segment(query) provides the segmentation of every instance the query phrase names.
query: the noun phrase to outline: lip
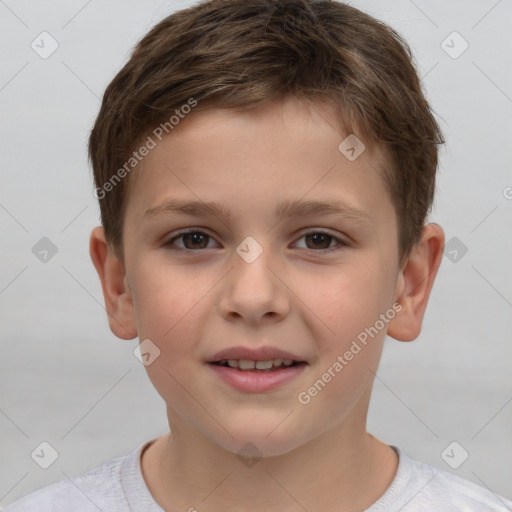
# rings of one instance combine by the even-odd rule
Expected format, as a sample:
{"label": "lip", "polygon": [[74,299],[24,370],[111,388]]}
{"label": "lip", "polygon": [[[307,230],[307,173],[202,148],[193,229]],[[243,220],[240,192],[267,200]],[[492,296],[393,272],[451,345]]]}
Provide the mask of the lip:
{"label": "lip", "polygon": [[303,358],[295,354],[273,347],[267,346],[256,348],[251,348],[241,346],[237,347],[232,347],[218,351],[206,363],[213,363],[225,359],[234,359],[239,360],[241,359],[259,361],[265,361],[275,359],[289,359],[298,362],[306,362]]}
{"label": "lip", "polygon": [[[266,372],[262,372],[247,370],[240,370],[233,368],[210,363],[206,365],[225,383],[232,387],[244,392],[255,393],[262,393],[280,387],[296,378],[305,370],[307,363],[303,362],[297,365],[283,368],[278,370]],[[264,359],[254,359],[257,360],[266,360]]]}

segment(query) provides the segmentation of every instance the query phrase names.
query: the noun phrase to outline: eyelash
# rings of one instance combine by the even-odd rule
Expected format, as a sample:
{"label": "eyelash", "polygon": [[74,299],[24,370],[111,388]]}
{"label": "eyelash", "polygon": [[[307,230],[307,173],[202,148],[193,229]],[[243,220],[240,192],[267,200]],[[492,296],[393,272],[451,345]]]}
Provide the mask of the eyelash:
{"label": "eyelash", "polygon": [[[349,246],[349,244],[342,239],[338,238],[326,231],[320,230],[313,230],[303,234],[299,239],[299,240],[309,235],[320,234],[330,237],[333,241],[337,242],[337,246],[325,249],[317,249],[319,250],[303,248],[300,249],[313,251],[313,252],[323,254],[340,250]],[[209,239],[213,239],[212,235],[194,228],[188,230],[180,231],[172,238],[162,245],[173,250],[187,252],[200,252],[205,250],[208,248],[198,249],[190,249],[173,246],[175,241],[188,234],[197,234],[206,235]]]}

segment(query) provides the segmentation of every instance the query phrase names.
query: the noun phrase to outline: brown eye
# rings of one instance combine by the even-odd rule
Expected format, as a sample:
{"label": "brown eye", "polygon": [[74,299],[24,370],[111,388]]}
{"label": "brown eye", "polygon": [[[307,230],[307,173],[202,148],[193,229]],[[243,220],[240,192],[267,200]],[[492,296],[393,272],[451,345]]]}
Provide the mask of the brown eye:
{"label": "brown eye", "polygon": [[[165,245],[170,246],[177,245],[177,249],[190,250],[204,249],[208,247],[208,243],[211,238],[209,235],[200,231],[190,231],[186,232],[182,232],[168,241]],[[182,245],[175,244],[175,241],[182,239]]]}
{"label": "brown eye", "polygon": [[[301,248],[310,249],[315,251],[319,251],[327,252],[339,249],[349,245],[342,240],[326,232],[320,231],[313,231],[308,233],[301,237],[301,240],[304,239],[305,243]],[[335,244],[331,246],[332,242],[338,242]]]}
{"label": "brown eye", "polygon": [[318,249],[325,249],[329,248],[330,244],[333,239],[333,237],[324,233],[315,233],[313,234],[305,235],[306,243],[311,242],[313,246],[309,248]]}

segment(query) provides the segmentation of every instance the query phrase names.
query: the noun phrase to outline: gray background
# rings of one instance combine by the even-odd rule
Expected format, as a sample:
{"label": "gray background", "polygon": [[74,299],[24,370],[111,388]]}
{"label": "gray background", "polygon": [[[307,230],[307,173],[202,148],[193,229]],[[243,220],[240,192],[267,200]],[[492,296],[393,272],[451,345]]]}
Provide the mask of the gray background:
{"label": "gray background", "polygon": [[[189,1],[58,1],[0,0],[0,174],[0,350],[0,503],[7,504],[34,489],[83,472],[168,431],[163,401],[152,387],[140,362],[132,355],[138,341],[120,341],[109,331],[99,280],[87,253],[90,230],[100,221],[86,156],[86,140],[98,111],[103,90],[125,62],[133,46],[148,29],[168,13],[193,3]],[[448,141],[442,152],[435,209],[429,219],[442,225],[457,254],[445,255],[430,299],[421,336],[411,344],[388,339],[375,384],[367,429],[386,443],[400,446],[413,458],[443,468],[512,499],[512,381],[511,377],[512,279],[512,199],[511,143],[512,85],[512,1],[504,0],[431,2],[404,0],[372,2],[359,0],[351,3],[395,27],[412,46],[425,89]],[[44,471],[32,459],[30,453],[45,440],[59,452],[57,461]],[[42,59],[30,46],[42,31],[48,31],[60,46],[48,59]],[[470,457],[455,470],[440,455],[454,440],[468,452]],[[447,54],[441,43],[456,30],[470,45],[457,59]],[[58,252],[44,264],[31,251],[40,238],[49,237]],[[448,39],[452,54],[462,48],[460,39]],[[451,460],[459,460],[462,448],[456,447]]]}

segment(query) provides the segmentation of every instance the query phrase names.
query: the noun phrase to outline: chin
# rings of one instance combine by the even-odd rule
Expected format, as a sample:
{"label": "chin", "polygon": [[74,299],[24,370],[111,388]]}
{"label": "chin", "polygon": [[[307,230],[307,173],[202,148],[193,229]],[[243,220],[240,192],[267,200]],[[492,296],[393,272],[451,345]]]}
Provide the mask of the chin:
{"label": "chin", "polygon": [[[303,438],[304,433],[301,429],[287,425],[279,424],[282,418],[278,421],[260,422],[258,424],[247,422],[237,427],[231,424],[225,427],[231,434],[233,438],[224,432],[221,438],[216,436],[212,438],[218,445],[240,457],[273,457],[283,455],[292,451],[307,441]],[[298,438],[298,432],[301,432],[301,439]]]}

